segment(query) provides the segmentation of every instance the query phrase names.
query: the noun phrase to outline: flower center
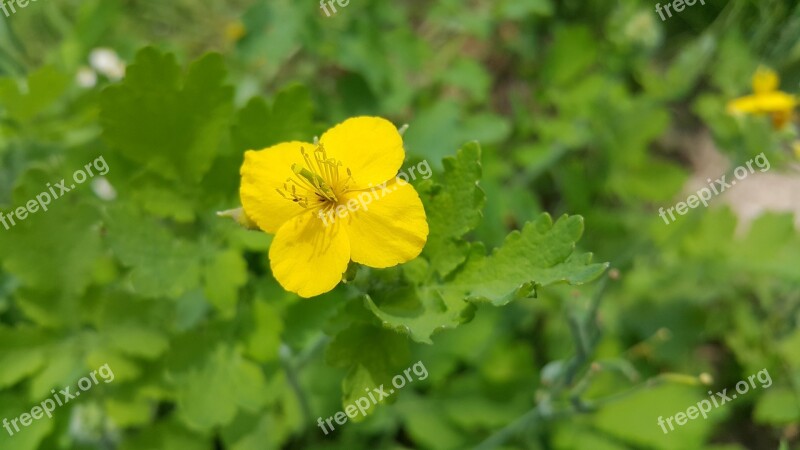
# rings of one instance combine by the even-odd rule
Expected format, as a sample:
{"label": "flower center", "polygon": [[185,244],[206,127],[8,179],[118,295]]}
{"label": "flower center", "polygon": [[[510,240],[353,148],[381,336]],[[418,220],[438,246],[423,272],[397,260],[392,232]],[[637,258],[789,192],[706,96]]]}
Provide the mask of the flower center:
{"label": "flower center", "polygon": [[341,180],[339,170],[343,162],[328,157],[323,146],[319,145],[313,152],[313,159],[306,153],[305,149],[301,147],[300,151],[305,163],[305,165],[293,164],[291,168],[294,176],[287,179],[282,189],[276,189],[279,194],[286,199],[296,203],[305,208],[320,206],[324,204],[332,205],[338,203],[338,197],[348,191],[348,183],[353,179],[350,169],[346,167],[347,178]]}

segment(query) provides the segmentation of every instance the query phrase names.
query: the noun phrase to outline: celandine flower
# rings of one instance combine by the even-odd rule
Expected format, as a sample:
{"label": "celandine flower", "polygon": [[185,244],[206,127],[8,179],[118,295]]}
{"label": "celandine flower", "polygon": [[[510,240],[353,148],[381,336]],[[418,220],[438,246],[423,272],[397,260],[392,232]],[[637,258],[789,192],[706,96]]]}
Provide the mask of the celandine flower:
{"label": "celandine flower", "polygon": [[745,113],[754,114],[769,114],[772,119],[774,128],[779,129],[791,120],[797,101],[795,96],[778,90],[779,84],[779,77],[774,71],[764,68],[759,68],[752,80],[754,94],[736,99],[728,103],[728,112],[735,114]]}
{"label": "celandine flower", "polygon": [[[285,289],[304,297],[310,297],[330,291],[341,281],[350,261],[376,268],[390,267],[417,257],[426,243],[429,229],[423,205],[415,189],[403,180],[395,178],[405,158],[402,138],[394,125],[385,119],[374,117],[358,117],[349,119],[325,132],[317,145],[298,141],[278,144],[263,150],[246,152],[241,174],[240,196],[245,214],[263,231],[275,235],[269,252],[270,264],[274,276]],[[375,186],[381,186],[390,193],[371,202],[368,208],[340,208],[335,220],[329,220],[331,210],[357,200],[360,195],[374,195]]]}

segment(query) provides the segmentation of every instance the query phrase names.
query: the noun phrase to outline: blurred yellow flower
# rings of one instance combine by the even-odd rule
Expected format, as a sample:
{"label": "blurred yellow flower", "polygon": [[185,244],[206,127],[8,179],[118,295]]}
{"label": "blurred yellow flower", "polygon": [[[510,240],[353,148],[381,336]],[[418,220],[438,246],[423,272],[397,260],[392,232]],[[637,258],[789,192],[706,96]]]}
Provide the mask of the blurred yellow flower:
{"label": "blurred yellow flower", "polygon": [[766,94],[777,90],[779,86],[779,76],[773,71],[764,67],[759,67],[754,75],[752,79],[753,92],[756,94]]}
{"label": "blurred yellow flower", "polygon": [[224,31],[224,35],[226,42],[230,43],[234,43],[238,42],[241,38],[245,36],[247,32],[246,28],[242,22],[238,21],[235,21],[227,24]]}
{"label": "blurred yellow flower", "polygon": [[729,102],[727,106],[728,112],[732,114],[754,114],[759,115],[770,114],[775,129],[780,129],[792,119],[794,109],[798,103],[795,96],[778,90],[779,84],[779,76],[773,71],[766,68],[760,67],[753,77],[752,82],[754,94],[738,98]]}
{"label": "blurred yellow flower", "polygon": [[[241,174],[240,196],[245,214],[262,230],[275,236],[268,254],[273,275],[284,288],[303,297],[310,297],[330,291],[341,281],[350,261],[377,268],[390,267],[417,257],[426,243],[429,229],[426,216],[421,200],[413,187],[396,176],[405,157],[402,138],[395,126],[387,120],[376,117],[359,117],[349,119],[324,133],[317,144],[293,141],[276,145],[263,150],[246,152]],[[369,208],[353,209],[342,206],[356,201],[359,195],[372,195],[377,185],[391,194],[374,201]],[[325,220],[334,208],[342,219],[334,221]]]}

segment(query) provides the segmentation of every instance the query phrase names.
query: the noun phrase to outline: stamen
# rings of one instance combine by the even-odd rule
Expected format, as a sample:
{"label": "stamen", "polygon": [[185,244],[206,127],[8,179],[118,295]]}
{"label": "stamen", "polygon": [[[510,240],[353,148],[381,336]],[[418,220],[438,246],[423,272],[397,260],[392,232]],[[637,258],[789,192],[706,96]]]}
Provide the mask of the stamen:
{"label": "stamen", "polygon": [[[279,195],[308,209],[310,203],[309,198],[312,194],[316,196],[315,204],[322,202],[324,208],[333,207],[338,201],[338,196],[348,191],[348,185],[352,178],[350,168],[346,169],[348,176],[344,183],[340,182],[339,168],[343,163],[327,156],[324,146],[320,144],[314,151],[313,158],[301,147],[300,151],[305,165],[293,164],[291,168],[294,175],[287,180],[282,189],[277,189]],[[300,187],[300,194],[297,193]]]}

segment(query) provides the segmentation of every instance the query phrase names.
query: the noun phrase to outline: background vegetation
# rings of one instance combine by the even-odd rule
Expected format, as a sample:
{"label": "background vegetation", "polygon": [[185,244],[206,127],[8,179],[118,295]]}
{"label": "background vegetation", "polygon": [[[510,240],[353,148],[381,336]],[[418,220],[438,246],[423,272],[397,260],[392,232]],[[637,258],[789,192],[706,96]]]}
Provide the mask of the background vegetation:
{"label": "background vegetation", "polygon": [[[791,213],[768,213],[747,224],[720,199],[665,226],[656,211],[679,200],[702,146],[709,143],[735,166],[765,151],[773,172],[793,179],[795,124],[774,131],[767,117],[736,119],[725,113],[726,101],[750,92],[750,78],[761,63],[778,71],[785,91],[796,92],[800,76],[800,7],[790,0],[706,0],[662,22],[649,1],[567,0],[441,0],[436,2],[356,0],[327,18],[315,2],[191,0],[38,0],[0,23],[0,210],[7,212],[101,155],[109,162],[108,184],[84,185],[11,230],[0,229],[0,418],[14,418],[44,400],[51,388],[66,386],[107,362],[117,376],[12,438],[0,431],[0,449],[436,449],[489,448],[526,449],[757,449],[800,448],[800,242]],[[214,212],[238,206],[238,171],[244,151],[291,139],[309,139],[349,116],[380,115],[410,127],[405,135],[409,164],[426,158],[436,169],[432,184],[420,184],[435,235],[424,257],[399,269],[359,272],[355,282],[305,302],[283,291],[270,276],[266,254],[271,238],[216,217]],[[466,258],[466,242],[480,242],[490,250],[530,222],[522,255],[495,254],[498,273],[510,273],[522,260],[537,276],[536,299],[531,292],[492,292],[491,302],[441,304],[409,294],[411,287],[447,283]],[[421,360],[431,376],[397,393],[362,422],[346,424],[327,437],[315,426],[317,416],[330,417],[362,390]],[[665,436],[656,419],[672,415],[766,367],[774,385],[752,392]],[[95,48],[112,48],[128,66],[125,80],[100,72],[91,84],[90,55]],[[559,253],[569,285],[545,282],[539,270],[548,251]],[[589,251],[612,268],[592,284],[603,268],[569,255],[584,226],[578,254]],[[737,187],[740,194],[760,188],[755,178]],[[543,213],[565,218],[551,229]],[[711,385],[701,385],[699,374],[710,374]],[[436,203],[441,191],[453,201]]]}

